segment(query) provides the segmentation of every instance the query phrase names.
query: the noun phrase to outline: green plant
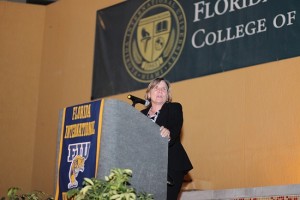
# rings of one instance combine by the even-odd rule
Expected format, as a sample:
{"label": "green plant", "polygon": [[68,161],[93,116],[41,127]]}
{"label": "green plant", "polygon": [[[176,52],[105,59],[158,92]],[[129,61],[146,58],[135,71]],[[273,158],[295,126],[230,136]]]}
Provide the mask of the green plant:
{"label": "green plant", "polygon": [[13,187],[9,188],[7,193],[7,197],[2,197],[1,196],[1,200],[6,200],[6,198],[9,200],[53,200],[54,198],[44,192],[40,191],[35,191],[28,193],[19,194],[21,190],[20,188],[16,187]]}
{"label": "green plant", "polygon": [[93,178],[92,179],[84,178],[83,186],[85,187],[81,188],[72,189],[68,191],[68,198],[73,198],[76,200],[132,200],[136,199],[141,200],[153,200],[153,196],[144,192],[137,193],[135,189],[131,187],[129,181],[132,176],[132,170],[128,169],[112,169],[109,176],[105,176],[105,180],[101,180]]}

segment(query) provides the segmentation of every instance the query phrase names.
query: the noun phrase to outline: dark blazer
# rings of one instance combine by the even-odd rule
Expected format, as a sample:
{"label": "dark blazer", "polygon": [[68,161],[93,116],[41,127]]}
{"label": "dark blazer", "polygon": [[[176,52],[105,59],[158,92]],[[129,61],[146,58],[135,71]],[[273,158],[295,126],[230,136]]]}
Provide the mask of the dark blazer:
{"label": "dark blazer", "polygon": [[[187,154],[182,145],[180,141],[180,138],[181,130],[183,122],[183,118],[182,107],[180,103],[165,103],[162,107],[156,120],[156,124],[160,126],[164,126],[165,128],[169,129],[170,133],[171,140],[169,141],[168,160],[168,168],[177,171],[186,171],[186,172],[192,169],[193,167],[189,159]],[[145,109],[141,111],[143,114],[147,115],[148,112],[151,106],[151,105]]]}

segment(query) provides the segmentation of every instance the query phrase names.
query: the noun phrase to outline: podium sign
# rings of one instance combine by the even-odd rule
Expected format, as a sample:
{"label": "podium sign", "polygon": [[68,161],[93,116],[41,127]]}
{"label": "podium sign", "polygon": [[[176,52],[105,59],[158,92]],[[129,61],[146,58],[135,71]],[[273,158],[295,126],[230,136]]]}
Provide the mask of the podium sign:
{"label": "podium sign", "polygon": [[56,192],[56,199],[67,199],[66,193],[69,189],[81,187],[84,177],[94,177],[97,173],[97,169],[99,154],[101,130],[101,118],[102,114],[101,101],[96,101],[64,108],[61,113],[61,120],[60,137],[58,157],[58,166]]}

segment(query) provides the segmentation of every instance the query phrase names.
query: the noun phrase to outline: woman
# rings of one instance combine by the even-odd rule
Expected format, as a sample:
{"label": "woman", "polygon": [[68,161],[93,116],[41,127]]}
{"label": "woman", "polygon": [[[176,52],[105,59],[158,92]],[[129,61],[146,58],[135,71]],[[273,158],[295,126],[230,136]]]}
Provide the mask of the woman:
{"label": "woman", "polygon": [[168,177],[167,200],[176,200],[180,191],[182,184],[184,176],[187,172],[193,168],[191,163],[180,141],[180,135],[183,122],[183,118],[182,107],[180,103],[171,103],[172,99],[170,91],[170,83],[163,78],[157,78],[151,81],[146,91],[145,98],[147,100],[150,102],[149,106],[141,112],[147,116],[153,121],[160,126],[160,132],[161,136],[169,139],[168,162]]}

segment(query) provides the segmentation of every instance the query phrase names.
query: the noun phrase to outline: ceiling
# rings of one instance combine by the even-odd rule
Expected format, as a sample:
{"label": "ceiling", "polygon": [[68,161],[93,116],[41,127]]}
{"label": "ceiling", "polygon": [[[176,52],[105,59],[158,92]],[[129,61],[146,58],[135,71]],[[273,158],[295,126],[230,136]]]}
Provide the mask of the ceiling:
{"label": "ceiling", "polygon": [[[43,5],[47,5],[55,2],[56,1],[58,0],[5,0],[5,1],[16,2],[23,3],[34,4]],[[0,0],[0,1],[4,1],[3,0]]]}

